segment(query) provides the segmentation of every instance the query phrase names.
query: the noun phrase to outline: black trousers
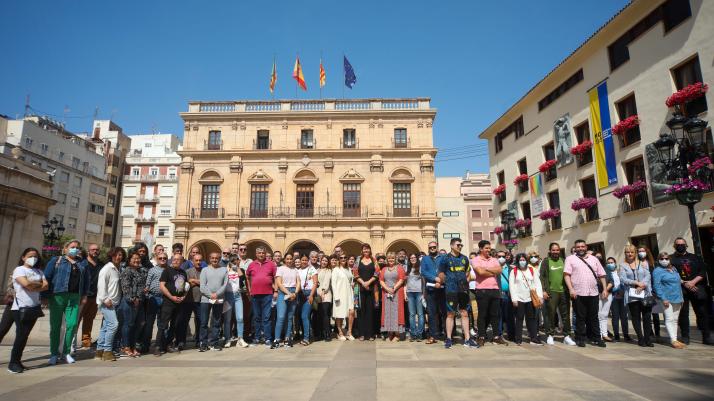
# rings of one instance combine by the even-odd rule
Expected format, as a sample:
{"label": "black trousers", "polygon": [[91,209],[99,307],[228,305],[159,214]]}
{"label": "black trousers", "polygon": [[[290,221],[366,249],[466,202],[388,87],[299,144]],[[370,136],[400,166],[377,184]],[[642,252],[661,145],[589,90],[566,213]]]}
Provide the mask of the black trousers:
{"label": "black trousers", "polygon": [[322,335],[323,339],[331,338],[332,329],[331,328],[332,302],[321,302],[318,306],[319,321],[320,323],[319,334],[316,330],[316,335]]}
{"label": "black trousers", "polygon": [[501,292],[497,289],[476,289],[475,294],[478,308],[477,327],[479,338],[485,338],[487,328],[490,324],[493,332],[493,337],[497,337],[501,335],[499,330],[500,312],[500,306]]}
{"label": "black trousers", "polygon": [[3,312],[2,317],[0,320],[0,343],[2,340],[9,331],[14,323],[14,319],[12,311],[11,312],[12,303],[7,304]]}
{"label": "black trousers", "polygon": [[181,320],[184,314],[182,312],[182,304],[177,304],[165,298],[164,299],[160,311],[159,318],[157,324],[158,328],[157,337],[157,346],[159,350],[166,351],[168,345],[170,341],[174,336],[178,337],[185,338],[185,331],[182,336],[178,331],[183,325]]}
{"label": "black trousers", "polygon": [[518,343],[522,342],[523,323],[525,317],[525,321],[530,339],[535,340],[538,336],[538,326],[536,310],[533,306],[532,302],[518,302],[518,306],[516,308],[515,341]]}
{"label": "black trousers", "polygon": [[20,312],[15,309],[12,313],[16,327],[16,334],[11,353],[10,364],[19,364],[21,361],[23,352],[27,343],[30,333],[36,322],[36,318],[21,320],[20,317]]}
{"label": "black trousers", "polygon": [[638,343],[643,344],[648,344],[651,342],[652,330],[652,324],[651,320],[652,314],[652,306],[646,306],[640,301],[628,302],[628,307],[631,320],[635,331],[638,337]]}
{"label": "black trousers", "polygon": [[598,315],[599,304],[598,301],[598,296],[582,296],[578,295],[574,303],[576,315],[576,337],[578,341],[584,341],[587,339],[595,341],[600,339],[600,335]]}
{"label": "black trousers", "polygon": [[[702,333],[704,339],[710,338],[710,309],[711,297],[707,296],[706,299],[702,300],[697,299],[690,291],[683,288],[684,297],[684,301],[680,310],[678,322],[681,332],[681,338],[689,340],[690,336],[689,305],[691,305],[694,310],[696,318],[697,326]],[[702,291],[701,286],[699,291]]]}
{"label": "black trousers", "polygon": [[176,334],[176,339],[177,343],[186,345],[188,328],[192,312],[194,316],[194,339],[196,344],[199,344],[200,336],[200,302],[187,301],[182,303],[180,308],[181,320],[181,324]]}
{"label": "black trousers", "polygon": [[357,323],[357,328],[360,336],[366,339],[374,337],[376,332],[375,329],[375,315],[374,294],[371,288],[369,290],[365,290],[362,286],[360,289],[360,307],[357,313],[358,320]]}

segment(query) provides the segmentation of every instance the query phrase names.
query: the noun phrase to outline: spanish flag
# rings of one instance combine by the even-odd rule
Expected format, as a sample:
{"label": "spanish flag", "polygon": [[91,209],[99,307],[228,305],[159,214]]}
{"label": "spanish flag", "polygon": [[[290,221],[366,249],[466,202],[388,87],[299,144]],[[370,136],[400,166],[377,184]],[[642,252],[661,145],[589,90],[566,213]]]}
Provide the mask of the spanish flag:
{"label": "spanish flag", "polygon": [[306,84],[304,78],[300,62],[299,57],[297,57],[296,60],[293,73],[293,77],[296,81],[299,86],[305,91],[307,90]]}
{"label": "spanish flag", "polygon": [[270,79],[270,83],[269,88],[271,93],[273,93],[275,88],[275,86],[277,79],[277,73],[275,59],[274,61],[272,71]]}
{"label": "spanish flag", "polygon": [[326,80],[326,75],[325,70],[322,63],[322,60],[320,60],[320,65],[319,84],[320,88],[322,88],[325,86]]}

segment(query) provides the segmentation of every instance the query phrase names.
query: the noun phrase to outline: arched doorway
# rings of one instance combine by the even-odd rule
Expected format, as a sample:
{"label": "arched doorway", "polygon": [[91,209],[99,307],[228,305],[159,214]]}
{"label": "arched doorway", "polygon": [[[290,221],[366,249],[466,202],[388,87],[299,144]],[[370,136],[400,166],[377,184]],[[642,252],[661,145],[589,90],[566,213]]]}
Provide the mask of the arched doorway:
{"label": "arched doorway", "polygon": [[412,253],[416,253],[417,254],[421,251],[419,247],[413,242],[405,239],[400,239],[402,240],[397,240],[391,243],[387,248],[387,252],[393,252],[397,253],[400,249],[405,249],[408,255]]}
{"label": "arched doorway", "polygon": [[266,253],[272,253],[273,251],[271,246],[267,243],[261,240],[251,240],[246,242],[247,252],[248,258],[255,260],[256,258],[256,251],[257,247],[261,246],[265,247]]}
{"label": "arched doorway", "polygon": [[191,249],[194,247],[198,247],[202,256],[203,256],[203,260],[207,262],[210,254],[214,252],[220,253],[221,249],[219,245],[215,242],[210,240],[201,240],[194,244],[186,250],[184,251],[184,255],[187,259],[190,254]]}
{"label": "arched doorway", "polygon": [[299,240],[290,245],[285,252],[288,253],[298,252],[302,255],[308,255],[312,251],[320,251],[319,247],[311,241],[307,240]]}
{"label": "arched doorway", "polygon": [[359,256],[361,253],[361,249],[364,242],[352,239],[341,241],[341,243],[337,245],[341,247],[345,255],[350,256]]}

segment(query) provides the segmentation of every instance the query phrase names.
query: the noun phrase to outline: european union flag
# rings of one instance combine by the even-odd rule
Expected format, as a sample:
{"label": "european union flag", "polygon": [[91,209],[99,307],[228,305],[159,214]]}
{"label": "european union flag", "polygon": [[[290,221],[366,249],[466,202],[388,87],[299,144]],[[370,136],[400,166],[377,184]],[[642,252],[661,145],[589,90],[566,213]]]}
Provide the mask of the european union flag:
{"label": "european union flag", "polygon": [[354,72],[353,68],[346,57],[347,56],[343,56],[344,58],[345,85],[349,88],[352,89],[353,86],[356,82],[356,76]]}

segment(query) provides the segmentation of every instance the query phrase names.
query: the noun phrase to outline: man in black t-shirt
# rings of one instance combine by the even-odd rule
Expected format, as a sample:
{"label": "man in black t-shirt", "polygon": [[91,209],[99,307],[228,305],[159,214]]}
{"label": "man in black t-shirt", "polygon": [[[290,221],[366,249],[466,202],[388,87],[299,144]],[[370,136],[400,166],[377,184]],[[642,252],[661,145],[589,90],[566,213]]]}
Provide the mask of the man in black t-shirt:
{"label": "man in black t-shirt", "polygon": [[688,345],[690,340],[689,304],[691,304],[696,316],[697,326],[702,332],[702,343],[708,345],[714,345],[714,340],[710,335],[710,314],[711,296],[708,291],[707,284],[707,267],[701,258],[694,254],[687,252],[687,241],[680,237],[676,239],[674,245],[675,253],[671,255],[671,264],[676,268],[680,275],[682,282],[682,289],[684,301],[680,310],[678,321],[682,336],[681,341]]}
{"label": "man in black t-shirt", "polygon": [[187,293],[187,284],[188,280],[186,272],[180,268],[184,259],[179,255],[173,255],[171,262],[171,267],[163,270],[160,279],[160,289],[163,295],[163,299],[158,326],[157,343],[154,355],[159,356],[166,352],[174,352],[174,347],[168,347],[169,339],[173,338],[178,327],[182,327],[181,322],[178,321],[183,314],[180,313],[181,306]]}

